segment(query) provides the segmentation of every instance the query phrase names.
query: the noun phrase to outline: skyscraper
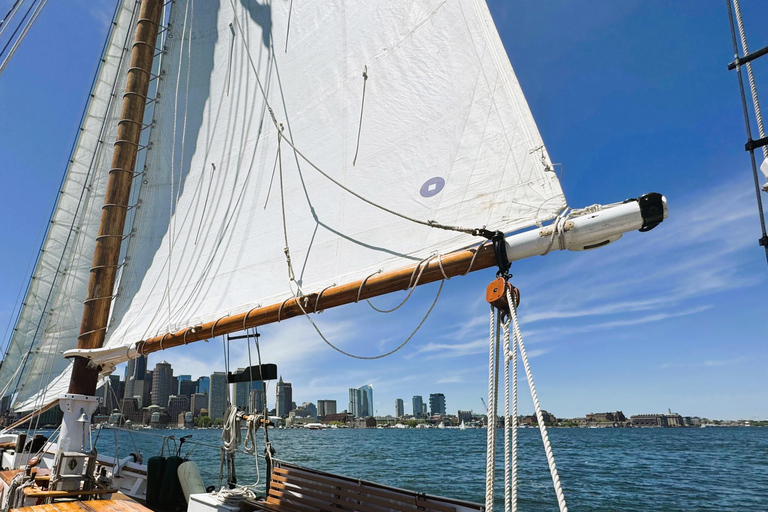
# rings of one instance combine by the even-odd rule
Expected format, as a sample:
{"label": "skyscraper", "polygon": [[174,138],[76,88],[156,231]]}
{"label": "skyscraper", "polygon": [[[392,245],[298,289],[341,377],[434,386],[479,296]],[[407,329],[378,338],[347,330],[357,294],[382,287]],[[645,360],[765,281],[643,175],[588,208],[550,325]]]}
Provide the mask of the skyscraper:
{"label": "skyscraper", "polygon": [[198,380],[179,380],[179,394],[191,398],[192,395],[198,392]]}
{"label": "skyscraper", "polygon": [[276,415],[282,417],[286,417],[293,408],[292,403],[292,383],[284,382],[281,376],[278,382],[276,392]]}
{"label": "skyscraper", "polygon": [[400,418],[404,416],[404,403],[402,399],[398,398],[395,401],[395,417]]}
{"label": "skyscraper", "polygon": [[194,416],[196,417],[200,416],[202,408],[208,410],[209,404],[209,398],[207,394],[199,393],[194,393],[191,398],[190,405],[190,409]]}
{"label": "skyscraper", "polygon": [[[232,403],[241,410],[246,411],[249,406],[249,394],[251,387],[251,382],[240,382],[238,383],[232,384],[233,392],[233,396]],[[244,372],[246,368],[238,368],[235,374],[240,374]]]}
{"label": "skyscraper", "polygon": [[412,396],[412,411],[413,416],[418,417],[423,414],[423,405],[424,405],[422,396]]}
{"label": "skyscraper", "polygon": [[357,417],[366,417],[374,415],[372,384],[368,384],[356,389],[357,388],[349,388],[349,413]]}
{"label": "skyscraper", "polygon": [[[143,393],[144,387],[143,382],[146,376],[147,360],[147,356],[141,356],[136,359],[129,359],[126,367],[125,376],[125,387],[124,396],[129,398],[135,396],[143,397]],[[137,382],[142,383],[137,386]]]}
{"label": "skyscraper", "polygon": [[182,382],[188,381],[192,381],[191,375],[179,375],[176,377],[178,381],[178,389],[172,394],[181,394],[181,390]]}
{"label": "skyscraper", "polygon": [[210,378],[207,376],[202,376],[197,379],[198,385],[198,393],[202,393],[209,394],[210,392]]}
{"label": "skyscraper", "polygon": [[252,389],[250,390],[249,407],[250,407],[249,412],[254,413],[259,413],[263,411],[266,407],[264,390],[263,390],[261,381],[254,381],[252,384]]}
{"label": "skyscraper", "polygon": [[171,365],[165,361],[157,363],[153,372],[151,398],[152,405],[158,405],[163,408],[167,407],[169,397],[174,394],[173,387],[173,371]]}
{"label": "skyscraper", "polygon": [[446,415],[446,410],[445,397],[443,393],[435,393],[430,395],[429,401],[430,407],[430,414],[433,415],[439,414],[440,415]]}
{"label": "skyscraper", "polygon": [[337,405],[335,400],[318,400],[317,407],[317,411],[318,419],[321,420],[327,415],[337,413]]}
{"label": "skyscraper", "polygon": [[226,372],[215,372],[210,376],[209,411],[209,416],[213,419],[222,418],[228,403],[228,391],[227,376]]}

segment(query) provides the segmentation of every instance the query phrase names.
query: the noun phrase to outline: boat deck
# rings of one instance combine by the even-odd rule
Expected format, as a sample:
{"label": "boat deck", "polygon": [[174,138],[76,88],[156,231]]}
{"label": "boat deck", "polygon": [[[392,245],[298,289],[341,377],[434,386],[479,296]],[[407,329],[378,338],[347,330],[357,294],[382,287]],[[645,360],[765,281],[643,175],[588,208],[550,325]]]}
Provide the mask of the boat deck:
{"label": "boat deck", "polygon": [[73,501],[31,506],[13,509],[11,511],[20,512],[152,512],[151,510],[121,494],[114,494],[113,499],[107,500]]}

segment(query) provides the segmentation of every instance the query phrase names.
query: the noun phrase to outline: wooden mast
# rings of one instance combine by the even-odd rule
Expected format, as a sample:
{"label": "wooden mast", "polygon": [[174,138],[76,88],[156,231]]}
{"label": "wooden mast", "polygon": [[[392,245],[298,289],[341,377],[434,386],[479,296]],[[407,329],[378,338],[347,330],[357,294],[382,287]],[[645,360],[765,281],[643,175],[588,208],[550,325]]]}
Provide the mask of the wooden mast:
{"label": "wooden mast", "polygon": [[[124,96],[107,188],[93,260],[77,348],[89,349],[100,348],[104,341],[114,289],[130,193],[137,156],[155,51],[159,23],[163,5],[163,0],[142,0]],[[69,393],[94,395],[100,369],[88,366],[88,358],[75,357],[69,388]]]}

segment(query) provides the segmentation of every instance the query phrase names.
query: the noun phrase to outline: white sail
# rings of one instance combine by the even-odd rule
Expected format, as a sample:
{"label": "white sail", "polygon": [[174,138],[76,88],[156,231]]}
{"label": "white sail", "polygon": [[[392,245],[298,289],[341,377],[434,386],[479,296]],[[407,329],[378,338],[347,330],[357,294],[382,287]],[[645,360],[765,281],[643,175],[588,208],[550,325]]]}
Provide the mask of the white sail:
{"label": "white sail", "polygon": [[[15,394],[14,410],[30,410],[56,397],[58,391],[66,391],[67,379],[61,378],[62,371],[68,375],[69,361],[62,357],[62,351],[76,347],[82,316],[83,306],[106,187],[117,123],[120,112],[120,101],[114,101],[113,93],[121,90],[129,62],[125,57],[126,37],[132,37],[132,21],[137,4],[132,0],[125,0],[120,4],[105,50],[104,59],[97,74],[79,133],[41,251],[6,353],[0,375],[0,386],[9,395]],[[47,384],[55,380],[61,383],[58,389],[45,393]]]}
{"label": "white sail", "polygon": [[[514,231],[552,218],[567,205],[539,134],[486,6],[473,0],[335,3],[196,1],[173,3],[159,102],[140,197],[107,339],[107,346],[130,345],[147,338],[292,297],[297,291],[316,292],[328,286],[419,261],[434,253],[445,253],[478,242],[477,237],[416,224],[359,200],[350,190],[374,203],[411,218],[473,228]],[[291,141],[308,159],[350,191],[343,190],[294,153],[287,141]],[[271,108],[285,139],[278,159],[278,132],[269,113]],[[286,237],[295,280],[291,282],[285,253]]]}

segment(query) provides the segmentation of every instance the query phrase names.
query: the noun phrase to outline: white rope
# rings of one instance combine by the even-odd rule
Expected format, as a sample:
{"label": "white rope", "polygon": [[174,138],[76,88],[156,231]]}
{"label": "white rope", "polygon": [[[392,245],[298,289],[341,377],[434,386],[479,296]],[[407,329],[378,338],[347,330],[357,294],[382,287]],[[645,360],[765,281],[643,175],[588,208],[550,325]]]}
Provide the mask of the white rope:
{"label": "white rope", "polygon": [[509,328],[510,320],[508,314],[502,324],[503,333],[504,367],[505,406],[504,429],[504,481],[505,511],[511,511],[515,506],[512,502],[512,491],[511,456],[511,439],[510,437],[512,425],[510,423],[510,384],[509,365],[510,343],[510,332]]}
{"label": "white rope", "polygon": [[485,512],[493,512],[493,491],[496,474],[496,400],[498,396],[499,384],[499,330],[497,324],[496,310],[491,305],[490,334],[488,342],[488,409],[487,420],[488,428],[485,449]]}
{"label": "white rope", "polygon": [[511,469],[511,512],[516,512],[517,508],[517,425],[518,407],[517,400],[518,396],[517,385],[518,381],[517,360],[517,338],[513,336],[513,345],[511,354],[512,368],[512,424],[511,422],[512,438]]}
{"label": "white rope", "polygon": [[[753,73],[751,63],[746,63],[748,77],[758,130],[761,139],[766,136],[759,104],[757,91]],[[749,53],[739,2],[739,0],[733,0],[739,33],[743,52],[745,56]],[[768,159],[768,146],[762,146],[764,158]]]}
{"label": "white rope", "polygon": [[561,486],[560,481],[551,447],[538,398],[519,326],[516,309],[517,306],[513,300],[511,291],[508,287],[506,291],[515,341],[515,343],[519,345],[520,353],[529,385],[537,419],[549,467],[554,486],[560,512],[567,512],[567,507]]}

